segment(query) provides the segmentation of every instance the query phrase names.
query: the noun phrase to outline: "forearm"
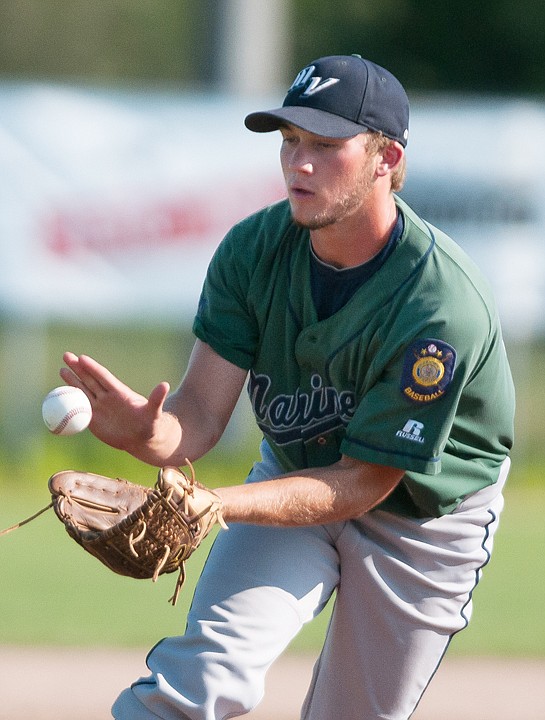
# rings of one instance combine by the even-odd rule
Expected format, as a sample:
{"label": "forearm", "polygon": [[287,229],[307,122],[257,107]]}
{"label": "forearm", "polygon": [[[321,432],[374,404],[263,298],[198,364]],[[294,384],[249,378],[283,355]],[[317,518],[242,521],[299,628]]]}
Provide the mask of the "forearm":
{"label": "forearm", "polygon": [[213,423],[213,418],[199,412],[199,404],[192,402],[186,403],[182,402],[180,396],[170,396],[165,400],[163,412],[153,424],[148,435],[132,438],[130,442],[124,449],[139,460],[158,467],[169,465],[179,467],[185,465],[187,460],[196,461],[214,447],[221,436],[223,430]]}
{"label": "forearm", "polygon": [[[167,398],[164,406],[165,410],[165,429],[169,428],[164,438],[158,437],[158,445],[163,457],[163,465],[181,466],[186,464],[186,460],[195,461],[204,455],[215,446],[221,437],[226,425],[216,421],[215,417],[209,413],[196,401],[182,402],[180,396]],[[170,455],[165,454],[171,449]]]}
{"label": "forearm", "polygon": [[204,455],[215,446],[220,439],[230,419],[233,410],[237,402],[246,377],[246,371],[239,368],[224,360],[205,344],[197,341],[191,356],[187,372],[178,389],[166,398],[163,405],[163,415],[168,415],[163,428],[166,432],[157,434],[157,445],[162,453],[163,463],[177,466],[184,465],[187,459],[193,462]]}
{"label": "forearm", "polygon": [[292,526],[322,524],[351,519],[360,516],[380,503],[395,487],[403,475],[401,470],[344,459],[331,466],[290,473],[267,481],[217,489],[224,504],[224,517],[227,523],[234,522],[281,526]]}

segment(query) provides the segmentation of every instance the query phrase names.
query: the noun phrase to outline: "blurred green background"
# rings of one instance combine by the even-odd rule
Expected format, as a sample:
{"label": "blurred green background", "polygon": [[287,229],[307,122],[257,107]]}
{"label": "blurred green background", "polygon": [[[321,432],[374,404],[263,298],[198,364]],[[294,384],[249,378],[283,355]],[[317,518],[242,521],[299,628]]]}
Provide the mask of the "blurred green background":
{"label": "blurred green background", "polygon": [[[4,580],[0,597],[0,643],[135,646],[152,644],[161,636],[181,633],[194,584],[207,553],[208,541],[188,565],[188,581],[175,610],[168,603],[176,576],[162,576],[156,584],[115,576],[71,541],[51,510],[28,525],[0,539],[0,564]],[[539,342],[509,347],[518,390],[517,433],[520,439],[513,455],[513,468],[506,494],[506,504],[492,558],[475,593],[475,613],[470,626],[452,644],[451,653],[477,655],[545,656],[545,621],[543,617],[545,574],[543,551],[545,544],[545,493],[542,477],[545,407],[544,395],[545,345]],[[4,441],[0,467],[0,527],[8,527],[49,503],[46,480],[56,470],[72,468],[122,476],[150,486],[155,480],[156,470],[99,443],[88,431],[73,437],[51,436],[42,425],[39,400],[56,383],[63,350],[91,353],[144,395],[162,378],[176,386],[193,344],[188,328],[83,328],[72,325],[47,327],[47,364],[42,387],[36,390],[34,421],[35,429],[18,447]],[[256,457],[259,437],[252,425],[244,396],[224,439],[212,453],[195,464],[198,477],[213,486],[242,481]],[[316,650],[323,635],[330,610],[305,629],[293,644],[293,650]]]}
{"label": "blurred green background", "polygon": [[[361,52],[400,75],[408,89],[417,92],[449,91],[473,95],[510,95],[542,98],[545,85],[545,4],[531,0],[439,3],[428,0],[387,0],[381,4],[351,0],[297,0],[278,2],[264,0],[263,8],[277,5],[285,26],[274,30],[283,41],[278,73],[270,81],[283,86],[307,61],[322,54]],[[244,4],[222,0],[94,0],[4,0],[0,6],[0,78],[11,81],[50,80],[131,87],[157,83],[176,90],[218,88],[226,77],[220,47],[235,49],[247,39],[248,27],[232,23],[229,37],[220,35],[226,14],[244,11]],[[191,333],[186,325],[113,326],[48,323],[40,319],[8,317],[0,311],[0,527],[11,525],[48,503],[46,480],[55,471],[70,467],[123,476],[152,485],[156,471],[98,443],[88,432],[67,439],[50,436],[41,422],[41,397],[59,382],[58,371],[64,349],[91,354],[138,391],[146,395],[160,379],[178,384],[191,349]],[[3,580],[0,595],[0,643],[131,646],[150,645],[164,635],[182,632],[185,614],[206,548],[189,564],[187,585],[175,610],[167,602],[176,578],[164,575],[157,584],[116,577],[71,542],[51,511],[0,541],[0,566]],[[517,441],[495,553],[475,594],[475,613],[470,627],[453,642],[451,653],[545,656],[545,621],[542,610],[545,591],[545,491],[542,477],[545,454],[545,338],[506,339],[518,392]],[[231,426],[217,449],[196,465],[199,477],[212,485],[242,481],[257,453],[258,438],[243,398]],[[298,637],[294,649],[315,649],[324,631],[328,612]]]}
{"label": "blurred green background", "polygon": [[[269,36],[283,35],[283,47],[276,47],[275,65],[282,64],[290,81],[296,71],[320,55],[359,52],[400,75],[408,88],[415,90],[544,94],[545,82],[545,5],[534,0],[488,0],[441,3],[434,0],[384,0],[380,3],[358,0],[217,0],[72,0],[4,0],[0,5],[0,74],[16,77],[83,79],[124,84],[145,81],[172,83],[193,87],[210,85],[217,82],[225,41],[238,48],[253,39],[248,36],[258,31],[259,18],[251,12],[271,18],[266,37],[259,39],[264,53]],[[243,24],[251,15],[253,28]],[[268,16],[271,7],[276,14]]]}

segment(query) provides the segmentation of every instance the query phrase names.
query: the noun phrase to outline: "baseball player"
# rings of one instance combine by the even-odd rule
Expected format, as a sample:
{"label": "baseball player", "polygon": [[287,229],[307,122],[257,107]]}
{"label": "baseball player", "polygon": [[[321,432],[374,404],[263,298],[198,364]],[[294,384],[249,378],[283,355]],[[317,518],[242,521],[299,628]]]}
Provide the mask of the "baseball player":
{"label": "baseball player", "polygon": [[496,309],[488,286],[473,263],[450,238],[421,218],[395,194],[403,184],[409,120],[408,96],[393,74],[357,55],[321,57],[299,72],[280,108],[249,114],[244,123],[253,132],[279,131],[287,199],[240,222],[224,238],[210,263],[194,325],[196,341],[184,378],[173,393],[161,382],[147,398],[138,395],[90,357],[65,353],[62,378],[87,392],[93,407],[92,431],[102,440],[156,467],[200,458],[218,442],[245,383],[262,436],[261,455],[245,482],[218,489],[229,531],[220,531],[199,580],[183,636],[161,640],[146,659],[150,673],[122,692],[111,711],[117,720],[223,720],[248,713],[261,699],[266,671],[299,631],[335,596],[332,618],[301,715],[307,720],[407,720],[415,709],[454,636],[470,621],[473,591],[489,558],[500,513],[513,433],[514,393]]}

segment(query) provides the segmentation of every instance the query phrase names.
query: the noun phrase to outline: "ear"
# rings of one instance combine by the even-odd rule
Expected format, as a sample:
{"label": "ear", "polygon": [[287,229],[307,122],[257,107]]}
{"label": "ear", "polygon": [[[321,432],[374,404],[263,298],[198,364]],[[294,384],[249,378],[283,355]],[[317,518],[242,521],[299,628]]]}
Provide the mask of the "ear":
{"label": "ear", "polygon": [[378,162],[376,171],[378,176],[384,176],[393,171],[400,163],[404,155],[404,149],[402,145],[395,141],[391,141],[378,155]]}

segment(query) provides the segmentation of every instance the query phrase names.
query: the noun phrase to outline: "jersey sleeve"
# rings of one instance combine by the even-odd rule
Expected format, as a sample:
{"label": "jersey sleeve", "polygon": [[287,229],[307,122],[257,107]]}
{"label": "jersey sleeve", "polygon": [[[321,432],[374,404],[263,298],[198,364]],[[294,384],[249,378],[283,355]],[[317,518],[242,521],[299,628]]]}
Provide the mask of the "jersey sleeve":
{"label": "jersey sleeve", "polygon": [[237,366],[247,370],[253,367],[262,338],[262,333],[274,292],[279,293],[277,279],[290,257],[290,237],[291,217],[288,201],[281,201],[263,209],[241,221],[231,229],[217,249],[209,266],[201,294],[193,329],[196,336],[208,344],[220,355]]}
{"label": "jersey sleeve", "polygon": [[[455,366],[459,355],[453,345],[437,337],[437,333],[428,333],[409,342],[384,370],[381,375],[361,400],[348,426],[341,447],[342,453],[370,462],[433,475],[441,472],[441,455],[450,431],[463,384],[462,371]],[[419,370],[425,373],[442,375],[442,385],[431,391],[429,384],[420,385],[413,375],[418,376]],[[448,353],[448,359],[443,363],[438,353]],[[429,354],[416,357],[421,351]]]}
{"label": "jersey sleeve", "polygon": [[250,274],[247,263],[248,253],[241,252],[239,235],[244,231],[236,226],[226,236],[216,251],[209,266],[200,297],[196,316],[193,325],[193,332],[197,337],[211,346],[216,352],[229,361],[244,369],[249,369],[252,364],[258,339],[258,328],[247,301]]}
{"label": "jersey sleeve", "polygon": [[[492,305],[482,302],[477,294],[465,293],[466,304],[453,297],[453,303],[442,306],[464,308],[464,313],[448,312],[410,334],[410,318],[402,311],[390,331],[403,339],[398,350],[385,360],[372,385],[362,397],[341,444],[341,452],[368,462],[400,468],[406,471],[400,485],[380,506],[398,512],[406,512],[408,499],[421,516],[436,516],[450,512],[470,493],[496,482],[502,465],[513,444],[514,389],[497,316]],[[387,335],[382,343],[386,349],[390,343]]]}
{"label": "jersey sleeve", "polygon": [[[377,355],[379,368],[374,381],[362,396],[355,413],[348,426],[340,452],[366,461],[430,475],[441,474],[447,442],[467,442],[475,445],[475,454],[481,453],[483,441],[471,436],[457,423],[464,422],[459,418],[480,414],[486,398],[485,379],[493,392],[489,356],[500,351],[500,339],[486,305],[477,298],[472,307],[467,307],[464,317],[453,316],[443,310],[431,312],[427,322],[424,314],[419,324],[413,317],[414,309],[401,311],[381,340],[381,349]],[[472,398],[471,383],[479,385],[479,392]]]}

